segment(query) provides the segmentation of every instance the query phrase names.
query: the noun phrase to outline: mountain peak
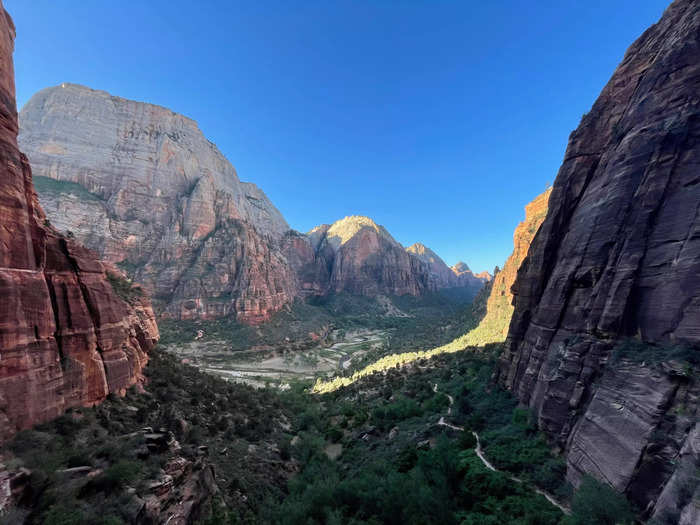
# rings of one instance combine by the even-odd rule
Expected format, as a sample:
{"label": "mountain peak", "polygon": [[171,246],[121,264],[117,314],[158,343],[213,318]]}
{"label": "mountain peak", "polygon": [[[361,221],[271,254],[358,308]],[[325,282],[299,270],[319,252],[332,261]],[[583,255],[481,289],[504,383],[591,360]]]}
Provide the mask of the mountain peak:
{"label": "mountain peak", "polygon": [[406,247],[406,251],[418,257],[426,262],[431,262],[442,261],[440,257],[436,253],[426,246],[419,242],[417,242],[407,248]]}
{"label": "mountain peak", "polygon": [[[336,250],[351,239],[363,229],[369,229],[373,230],[382,237],[397,245],[398,244],[384,226],[378,225],[371,217],[356,215],[351,216],[347,216],[333,223],[326,231],[326,238],[330,245]],[[314,228],[313,232],[320,228],[325,228],[322,226]]]}
{"label": "mountain peak", "polygon": [[452,266],[452,270],[457,274],[463,274],[461,273],[471,272],[471,270],[469,266],[464,262],[463,261],[459,261],[454,265]]}

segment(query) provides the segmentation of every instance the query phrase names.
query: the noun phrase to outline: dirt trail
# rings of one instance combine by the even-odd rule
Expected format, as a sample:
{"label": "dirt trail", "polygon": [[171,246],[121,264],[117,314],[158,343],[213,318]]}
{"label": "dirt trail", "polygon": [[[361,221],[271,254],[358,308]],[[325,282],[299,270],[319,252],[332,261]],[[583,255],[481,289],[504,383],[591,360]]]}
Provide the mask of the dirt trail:
{"label": "dirt trail", "polygon": [[[517,483],[526,485],[537,493],[543,496],[553,505],[557,507],[566,515],[571,515],[571,511],[569,507],[559,502],[551,495],[545,491],[516,477],[511,475],[506,472],[500,471],[496,468],[493,465],[484,455],[479,436],[475,431],[471,431],[476,440],[475,453],[487,469],[496,472],[502,472],[508,475],[509,479]],[[444,426],[457,431],[466,431],[463,427],[453,425],[445,421],[445,416],[441,416],[438,425]],[[449,404],[447,411],[447,416],[451,415],[451,411],[454,400],[450,394],[442,393],[448,398]],[[438,386],[436,382],[433,386],[433,392],[438,393]]]}

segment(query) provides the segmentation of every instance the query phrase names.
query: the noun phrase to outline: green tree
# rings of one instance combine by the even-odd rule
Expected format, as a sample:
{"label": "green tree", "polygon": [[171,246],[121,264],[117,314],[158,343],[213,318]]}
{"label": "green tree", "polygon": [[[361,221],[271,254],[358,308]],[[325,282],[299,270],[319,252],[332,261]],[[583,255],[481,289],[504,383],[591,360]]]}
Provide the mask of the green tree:
{"label": "green tree", "polygon": [[572,501],[572,508],[573,514],[571,522],[576,525],[625,525],[634,523],[634,514],[627,499],[608,485],[600,482],[589,476],[585,476]]}

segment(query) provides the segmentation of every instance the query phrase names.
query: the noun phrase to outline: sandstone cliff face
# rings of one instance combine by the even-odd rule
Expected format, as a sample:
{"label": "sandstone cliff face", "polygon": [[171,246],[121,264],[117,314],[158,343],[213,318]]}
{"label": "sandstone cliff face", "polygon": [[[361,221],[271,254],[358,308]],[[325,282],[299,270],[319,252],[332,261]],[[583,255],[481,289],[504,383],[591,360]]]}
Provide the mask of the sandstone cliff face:
{"label": "sandstone cliff face", "polygon": [[19,430],[57,416],[68,407],[93,404],[105,398],[109,392],[119,393],[140,380],[147,353],[157,340],[158,334],[150,306],[134,293],[131,305],[120,298],[107,278],[104,266],[89,252],[71,240],[61,237],[48,225],[36,198],[29,163],[17,146],[17,122],[12,55],[15,32],[12,22],[0,4],[0,169],[0,344],[0,442]]}
{"label": "sandstone cliff face", "polygon": [[[700,216],[697,209],[700,202],[700,96],[700,3],[678,0],[669,7],[662,18],[633,44],[595,104],[572,135],[549,200],[549,212],[520,269],[514,289],[515,309],[501,371],[501,381],[537,412],[541,426],[566,450],[570,478],[576,483],[582,472],[591,473],[635,497],[642,506],[652,506],[674,469],[673,464],[692,439],[691,427],[698,417],[698,378],[631,359],[610,363],[611,350],[621,338],[633,338],[648,343],[694,347],[700,342]],[[679,509],[688,501],[673,501]],[[657,505],[655,512],[666,512]]]}
{"label": "sandstone cliff face", "polygon": [[282,252],[293,271],[296,281],[295,286],[300,296],[304,297],[325,295],[329,292],[331,267],[332,261],[332,252],[316,251],[317,243],[312,237],[290,230],[281,241]]}
{"label": "sandstone cliff face", "polygon": [[194,121],[159,106],[127,100],[77,85],[62,84],[36,93],[20,112],[20,144],[29,157],[37,179],[43,205],[52,223],[61,231],[69,232],[107,261],[119,264],[152,293],[155,302],[164,315],[180,318],[213,318],[234,314],[246,322],[261,322],[295,298],[290,270],[276,244],[289,228],[280,213],[257,186],[240,181],[232,165],[203,135]]}

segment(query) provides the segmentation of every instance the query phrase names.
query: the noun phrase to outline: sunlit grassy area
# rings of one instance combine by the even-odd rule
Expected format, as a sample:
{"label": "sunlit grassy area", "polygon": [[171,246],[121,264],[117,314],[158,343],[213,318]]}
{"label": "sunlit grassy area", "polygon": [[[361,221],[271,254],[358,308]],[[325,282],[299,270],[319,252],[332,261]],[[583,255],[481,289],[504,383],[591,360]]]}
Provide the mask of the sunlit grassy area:
{"label": "sunlit grassy area", "polygon": [[332,392],[349,385],[362,378],[377,372],[383,372],[389,369],[403,366],[422,359],[429,359],[438,355],[458,352],[470,348],[479,347],[491,343],[503,342],[505,339],[503,326],[507,328],[512,312],[512,306],[508,309],[498,309],[493,316],[487,315],[476,328],[448,343],[429,350],[424,350],[399,353],[386,356],[348,376],[339,376],[329,380],[317,379],[311,392],[322,394]]}

